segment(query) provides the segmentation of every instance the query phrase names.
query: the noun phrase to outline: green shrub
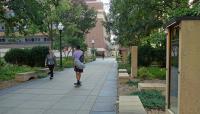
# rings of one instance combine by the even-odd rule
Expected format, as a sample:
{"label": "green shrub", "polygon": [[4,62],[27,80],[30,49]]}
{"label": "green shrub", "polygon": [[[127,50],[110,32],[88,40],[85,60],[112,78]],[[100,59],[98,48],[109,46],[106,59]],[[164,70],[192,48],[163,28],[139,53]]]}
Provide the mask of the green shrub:
{"label": "green shrub", "polygon": [[140,69],[139,67],[138,73],[138,77],[142,79],[160,79],[165,80],[166,76],[166,69],[165,68],[153,67],[141,67]]}
{"label": "green shrub", "polygon": [[131,65],[127,63],[118,63],[118,69],[127,69],[128,74],[132,73],[131,72]]}
{"label": "green shrub", "polygon": [[48,49],[49,51],[48,47],[44,46],[36,46],[38,47],[34,47],[31,49],[32,61],[34,61],[34,66],[43,67],[45,66],[45,60],[47,53],[48,55]]}
{"label": "green shrub", "polygon": [[1,58],[0,59],[0,68],[4,66],[5,65],[5,61]]}
{"label": "green shrub", "polygon": [[32,68],[27,66],[20,66],[8,64],[6,65],[5,66],[0,68],[0,81],[10,80],[15,78],[16,73],[20,73],[32,71],[36,70]]}
{"label": "green shrub", "polygon": [[88,63],[96,60],[96,56],[88,56],[84,58],[85,60],[84,59],[85,63]]}
{"label": "green shrub", "polygon": [[138,49],[138,65],[141,66],[150,66],[153,60],[154,55],[153,50],[153,49],[150,44],[145,44],[147,45],[140,46]]}
{"label": "green shrub", "polygon": [[132,80],[130,80],[126,83],[130,86],[134,86],[138,87],[138,85],[139,81],[137,80],[130,81]]}
{"label": "green shrub", "polygon": [[[151,65],[153,63],[151,62],[156,62],[158,65],[159,66],[165,67],[166,65],[166,48],[164,44],[162,45],[164,46],[158,46],[154,48],[148,43],[140,46],[139,45],[138,52],[138,64],[139,66],[143,66],[147,67]],[[164,41],[160,41],[163,43],[165,43],[165,40],[162,40]]]}
{"label": "green shrub", "polygon": [[71,57],[67,57],[69,58],[64,58],[63,63],[64,68],[72,68],[73,66],[73,58]]}
{"label": "green shrub", "polygon": [[144,91],[131,93],[131,95],[138,95],[143,105],[146,109],[154,109],[165,110],[165,98],[161,93],[160,91],[154,90],[149,90],[147,91],[148,90]]}
{"label": "green shrub", "polygon": [[47,73],[42,72],[38,72],[36,73],[38,78],[41,79],[39,78],[44,78],[48,76]]}
{"label": "green shrub", "polygon": [[121,57],[119,56],[117,56],[116,59],[117,62],[121,61]]}
{"label": "green shrub", "polygon": [[12,49],[10,50],[6,53],[4,57],[5,61],[12,64],[16,64],[21,65],[25,64],[26,58],[26,52],[22,49]]}
{"label": "green shrub", "polygon": [[7,52],[4,57],[5,61],[12,64],[23,65],[35,66],[44,67],[45,64],[44,64],[46,56],[48,52],[48,47],[40,46],[36,47],[31,48],[33,49],[12,49]]}

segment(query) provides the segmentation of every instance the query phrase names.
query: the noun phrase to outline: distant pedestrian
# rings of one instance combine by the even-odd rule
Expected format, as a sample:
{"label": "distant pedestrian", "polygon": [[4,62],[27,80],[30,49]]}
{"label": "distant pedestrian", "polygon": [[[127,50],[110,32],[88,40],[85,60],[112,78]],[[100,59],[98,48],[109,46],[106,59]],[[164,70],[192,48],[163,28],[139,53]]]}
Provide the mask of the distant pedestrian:
{"label": "distant pedestrian", "polygon": [[50,71],[48,74],[50,75],[50,80],[53,79],[54,75],[53,77],[53,71],[56,64],[56,58],[52,51],[49,49],[49,51],[46,57],[45,62],[45,66],[49,66],[48,67]]}
{"label": "distant pedestrian", "polygon": [[76,76],[77,82],[73,84],[75,85],[78,86],[82,85],[81,84],[81,80],[80,82],[81,77],[81,73],[82,73],[85,66],[83,62],[84,62],[84,55],[83,51],[80,50],[80,46],[77,46],[76,49],[73,54],[74,62],[74,71],[76,72]]}
{"label": "distant pedestrian", "polygon": [[102,57],[104,60],[105,56],[104,51],[102,54]]}

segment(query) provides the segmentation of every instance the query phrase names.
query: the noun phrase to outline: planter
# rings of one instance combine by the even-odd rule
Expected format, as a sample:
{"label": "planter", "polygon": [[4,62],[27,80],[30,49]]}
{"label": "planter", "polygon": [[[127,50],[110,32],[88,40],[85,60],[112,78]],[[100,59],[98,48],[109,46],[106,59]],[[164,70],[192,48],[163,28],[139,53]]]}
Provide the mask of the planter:
{"label": "planter", "polygon": [[123,83],[127,83],[130,79],[129,74],[127,73],[119,73],[118,76],[118,80],[119,84]]}
{"label": "planter", "polygon": [[118,73],[127,73],[127,69],[118,69]]}
{"label": "planter", "polygon": [[13,86],[17,84],[15,81],[16,80],[9,80],[7,81],[0,81],[0,89],[8,88],[9,87]]}
{"label": "planter", "polygon": [[41,72],[48,73],[49,72],[49,68],[43,68],[38,70]]}
{"label": "planter", "polygon": [[165,95],[166,91],[166,84],[160,83],[138,83],[138,88],[140,91],[145,90],[155,90],[162,91],[162,95],[164,95],[165,97],[166,93]]}
{"label": "planter", "polygon": [[20,73],[16,74],[15,79],[15,81],[19,82],[23,82],[28,81],[28,80],[37,78],[37,76],[35,72],[27,72],[23,73]]}

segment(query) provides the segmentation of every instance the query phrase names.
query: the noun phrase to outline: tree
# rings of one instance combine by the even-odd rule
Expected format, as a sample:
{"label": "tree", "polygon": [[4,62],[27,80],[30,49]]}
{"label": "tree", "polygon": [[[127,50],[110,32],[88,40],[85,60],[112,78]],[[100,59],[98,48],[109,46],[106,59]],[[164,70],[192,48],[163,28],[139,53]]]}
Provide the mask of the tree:
{"label": "tree", "polygon": [[143,37],[150,35],[151,32],[157,30],[155,29],[161,28],[166,21],[170,15],[170,11],[171,12],[178,8],[176,7],[185,8],[189,8],[187,4],[188,0],[161,0],[163,1],[157,0],[111,0],[111,4],[109,20],[110,20],[108,24],[113,32],[117,37],[120,44],[125,46],[134,45],[138,45]]}
{"label": "tree", "polygon": [[[26,30],[28,26],[32,25],[32,24],[37,26],[42,25],[44,24],[43,19],[44,19],[44,15],[43,11],[42,6],[37,0],[10,0],[8,1],[6,0],[3,5],[5,7],[7,6],[5,14],[5,19],[4,17],[3,21],[5,24],[6,32],[5,30],[6,35],[10,35],[10,34],[15,32],[14,28],[16,27],[20,33],[25,34],[26,34]],[[39,29],[41,29],[40,27]]]}
{"label": "tree", "polygon": [[45,20],[46,24],[45,25],[48,35],[51,41],[51,47],[53,47],[53,41],[56,40],[52,37],[55,36],[58,23],[66,20],[62,19],[62,15],[69,10],[70,6],[69,2],[65,0],[46,0],[46,2],[44,4],[45,9],[46,7],[45,12],[46,17]]}
{"label": "tree", "polygon": [[74,0],[71,2],[71,6],[69,10],[65,12],[62,16],[62,19],[65,20],[63,24],[64,24],[65,28],[68,31],[64,31],[64,35],[63,40],[65,43],[64,45],[68,45],[69,46],[74,47],[77,45],[82,45],[82,47],[85,47],[87,45],[83,42],[85,41],[85,36],[89,31],[91,28],[95,27],[96,23],[96,19],[97,15],[96,11],[92,8],[90,8],[81,0]]}

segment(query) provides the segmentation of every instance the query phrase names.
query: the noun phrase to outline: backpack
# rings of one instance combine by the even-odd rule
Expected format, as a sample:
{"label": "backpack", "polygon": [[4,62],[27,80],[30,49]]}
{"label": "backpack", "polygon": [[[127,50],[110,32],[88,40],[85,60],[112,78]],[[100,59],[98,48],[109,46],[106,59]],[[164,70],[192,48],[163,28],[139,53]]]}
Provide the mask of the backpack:
{"label": "backpack", "polygon": [[79,59],[81,63],[82,62],[83,64],[84,60],[84,54],[82,54]]}
{"label": "backpack", "polygon": [[56,58],[49,56],[51,55],[47,55],[47,56],[46,60],[47,58],[46,63],[48,65],[54,65],[55,64],[55,60],[54,59]]}

